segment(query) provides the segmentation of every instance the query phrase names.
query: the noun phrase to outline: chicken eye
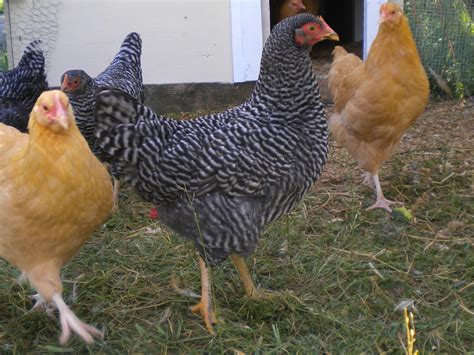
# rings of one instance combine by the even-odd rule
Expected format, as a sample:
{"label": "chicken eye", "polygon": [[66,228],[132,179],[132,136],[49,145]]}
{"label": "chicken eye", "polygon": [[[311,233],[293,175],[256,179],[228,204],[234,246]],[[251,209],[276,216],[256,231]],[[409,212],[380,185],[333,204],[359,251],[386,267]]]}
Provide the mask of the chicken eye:
{"label": "chicken eye", "polygon": [[49,109],[47,105],[44,104],[41,106],[43,110],[47,112]]}
{"label": "chicken eye", "polygon": [[394,15],[395,14],[395,10],[392,10],[391,13],[391,15]]}
{"label": "chicken eye", "polygon": [[310,26],[309,29],[310,31],[314,31],[315,30],[315,26]]}

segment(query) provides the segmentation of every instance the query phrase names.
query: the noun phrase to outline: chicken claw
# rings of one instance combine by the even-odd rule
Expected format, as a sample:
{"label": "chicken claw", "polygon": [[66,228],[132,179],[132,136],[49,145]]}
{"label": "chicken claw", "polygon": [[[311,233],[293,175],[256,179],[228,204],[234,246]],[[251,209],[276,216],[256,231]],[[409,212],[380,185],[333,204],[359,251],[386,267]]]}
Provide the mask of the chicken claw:
{"label": "chicken claw", "polygon": [[202,301],[199,302],[199,303],[194,306],[190,307],[191,312],[196,313],[200,313],[201,316],[205,324],[206,328],[209,332],[210,334],[215,335],[215,332],[212,325],[217,323],[217,321],[214,310],[212,308],[212,302],[207,305]]}
{"label": "chicken claw", "polygon": [[89,344],[93,343],[93,338],[94,336],[101,339],[103,338],[103,332],[98,330],[94,327],[83,322],[77,317],[65,303],[62,298],[59,294],[54,294],[52,298],[60,313],[60,318],[62,330],[59,340],[61,345],[66,344],[69,339],[71,334],[71,330],[80,336],[85,342]]}
{"label": "chicken claw", "polygon": [[48,316],[52,316],[53,312],[57,309],[53,303],[47,302],[43,299],[39,293],[38,293],[31,296],[30,297],[31,299],[35,301],[35,303],[29,312],[33,312],[39,310],[43,310]]}
{"label": "chicken claw", "polygon": [[389,206],[395,203],[395,201],[388,200],[384,198],[380,198],[382,199],[377,199],[377,201],[371,206],[367,208],[367,210],[371,210],[376,208],[380,208],[384,209],[388,212],[390,213],[392,212],[392,208]]}
{"label": "chicken claw", "polygon": [[384,196],[381,186],[378,173],[376,173],[372,175],[372,176],[375,187],[377,199],[375,203],[366,210],[369,210],[377,208],[382,208],[389,212],[390,214],[392,211],[390,205],[396,203],[393,201],[387,200]]}

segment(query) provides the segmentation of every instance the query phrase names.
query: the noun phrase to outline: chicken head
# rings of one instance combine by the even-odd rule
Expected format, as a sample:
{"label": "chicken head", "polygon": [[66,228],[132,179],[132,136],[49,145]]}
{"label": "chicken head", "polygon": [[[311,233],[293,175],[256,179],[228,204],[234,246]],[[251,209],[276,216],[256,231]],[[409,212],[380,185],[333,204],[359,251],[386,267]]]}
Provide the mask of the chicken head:
{"label": "chicken head", "polygon": [[318,42],[328,39],[329,40],[339,41],[339,38],[336,32],[326,23],[322,17],[317,17],[317,22],[310,22],[295,30],[295,40],[299,45],[304,46],[310,47]]}

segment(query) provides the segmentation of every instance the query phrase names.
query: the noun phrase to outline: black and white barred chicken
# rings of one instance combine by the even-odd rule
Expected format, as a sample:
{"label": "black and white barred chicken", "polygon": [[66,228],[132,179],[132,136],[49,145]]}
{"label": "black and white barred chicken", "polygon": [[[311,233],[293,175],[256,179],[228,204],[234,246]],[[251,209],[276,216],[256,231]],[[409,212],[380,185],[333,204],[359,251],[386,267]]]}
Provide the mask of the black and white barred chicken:
{"label": "black and white barred chicken", "polygon": [[201,300],[191,311],[201,313],[208,331],[212,333],[215,317],[210,295],[210,283],[207,266],[215,266],[230,256],[238,270],[247,296],[258,295],[243,258],[253,252],[266,225],[297,205],[319,176],[327,158],[328,148],[328,134],[326,117],[308,51],[315,43],[327,39],[337,40],[337,35],[321,18],[308,14],[301,14],[284,20],[275,26],[264,47],[259,78],[250,98],[242,105],[224,112],[184,121],[179,121],[156,115],[148,108],[129,96],[116,91],[106,91],[98,94],[96,108],[97,136],[100,147],[113,157],[112,164],[138,191],[143,198],[156,204],[161,221],[177,233],[194,241],[200,254],[201,283],[202,291]]}
{"label": "black and white barred chicken", "polygon": [[0,122],[10,126],[14,127],[22,132],[26,132],[30,113],[36,101],[42,92],[48,89],[45,71],[45,59],[42,51],[40,48],[41,41],[35,40],[28,45],[25,50],[23,55],[18,64],[14,69],[0,72]]}
{"label": "black and white barred chicken", "polygon": [[[141,102],[144,100],[144,88],[142,76],[141,59],[142,41],[138,33],[132,32],[126,36],[122,43],[119,51],[107,68],[95,78],[91,78],[84,70],[70,70],[64,73],[61,77],[61,90],[67,94],[73,108],[76,119],[76,123],[78,127],[96,156],[103,161],[108,161],[107,157],[100,148],[94,135],[96,125],[93,113],[94,112],[96,95],[101,91],[107,89],[117,89],[130,95]],[[111,172],[114,178],[114,206],[117,207],[119,183],[118,175],[111,167]]]}

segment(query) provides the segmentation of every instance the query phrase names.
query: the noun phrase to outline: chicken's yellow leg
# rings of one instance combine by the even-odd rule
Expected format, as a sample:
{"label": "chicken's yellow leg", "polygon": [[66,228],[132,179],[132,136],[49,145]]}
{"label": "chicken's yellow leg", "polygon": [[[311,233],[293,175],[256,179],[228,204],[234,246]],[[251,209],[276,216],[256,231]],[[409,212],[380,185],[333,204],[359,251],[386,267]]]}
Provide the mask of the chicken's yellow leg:
{"label": "chicken's yellow leg", "polygon": [[203,319],[207,329],[211,334],[215,334],[212,324],[217,323],[212,303],[211,292],[211,281],[209,276],[209,272],[203,259],[199,256],[199,264],[201,275],[201,299],[199,303],[191,308],[192,313],[200,313]]}
{"label": "chicken's yellow leg", "polygon": [[245,261],[242,257],[235,255],[231,255],[231,259],[239,273],[240,278],[244,287],[246,296],[251,297],[257,296],[258,292],[255,286]]}
{"label": "chicken's yellow leg", "polygon": [[120,184],[120,180],[114,178],[113,189],[113,211],[117,211],[119,207],[118,203],[119,195]]}
{"label": "chicken's yellow leg", "polygon": [[275,297],[279,295],[279,293],[274,291],[262,290],[257,290],[255,285],[250,274],[244,258],[236,255],[231,255],[231,258],[239,273],[240,278],[244,287],[246,296],[253,299],[270,299]]}

